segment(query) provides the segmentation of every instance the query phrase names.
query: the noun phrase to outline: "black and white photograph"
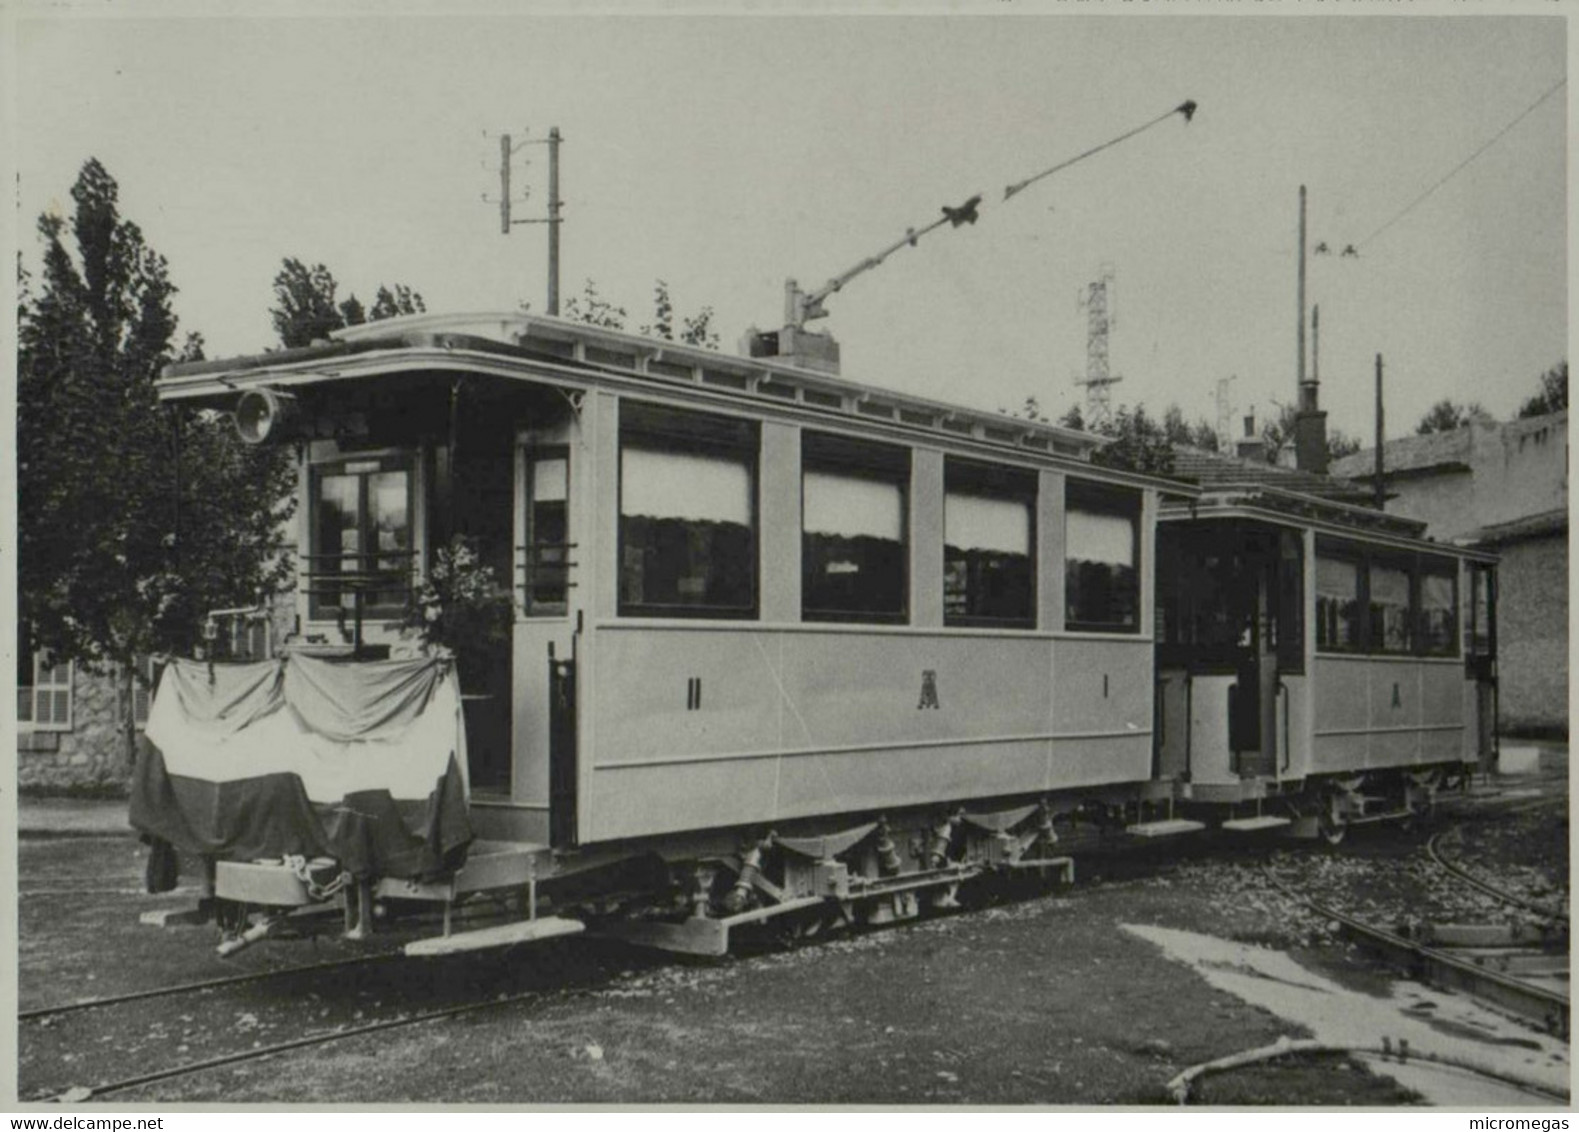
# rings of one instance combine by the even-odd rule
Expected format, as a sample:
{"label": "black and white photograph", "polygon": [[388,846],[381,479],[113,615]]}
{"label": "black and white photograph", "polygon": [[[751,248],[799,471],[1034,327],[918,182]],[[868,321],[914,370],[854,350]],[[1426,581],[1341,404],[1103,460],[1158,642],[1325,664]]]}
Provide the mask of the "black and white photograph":
{"label": "black and white photograph", "polygon": [[779,3],[706,7],[11,2],[0,6],[15,316],[0,534],[15,776],[0,780],[0,896],[0,1110],[56,1118],[287,1110],[559,1108],[918,1111],[1000,1109],[1161,1119],[1182,1109],[1543,1116],[1569,1111],[1569,16],[1560,4],[1365,0],[971,0],[876,9]]}

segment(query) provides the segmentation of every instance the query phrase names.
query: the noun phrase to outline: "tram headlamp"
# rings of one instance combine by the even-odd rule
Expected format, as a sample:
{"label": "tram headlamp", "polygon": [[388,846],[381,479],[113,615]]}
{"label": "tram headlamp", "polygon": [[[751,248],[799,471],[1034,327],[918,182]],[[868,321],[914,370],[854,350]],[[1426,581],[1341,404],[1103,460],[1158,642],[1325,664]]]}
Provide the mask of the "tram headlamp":
{"label": "tram headlamp", "polygon": [[235,427],[242,441],[250,445],[257,445],[282,439],[289,433],[291,424],[297,415],[297,403],[292,395],[265,388],[244,391],[238,400],[234,412]]}

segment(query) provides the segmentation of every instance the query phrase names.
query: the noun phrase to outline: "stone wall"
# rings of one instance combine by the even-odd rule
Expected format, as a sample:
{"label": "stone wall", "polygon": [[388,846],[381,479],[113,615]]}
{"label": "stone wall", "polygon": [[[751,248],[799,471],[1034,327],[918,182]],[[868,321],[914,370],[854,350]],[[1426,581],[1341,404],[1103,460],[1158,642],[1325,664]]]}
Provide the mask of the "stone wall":
{"label": "stone wall", "polygon": [[1508,544],[1500,546],[1498,625],[1499,724],[1503,731],[1568,732],[1568,551],[1565,533]]}
{"label": "stone wall", "polygon": [[133,767],[127,755],[124,727],[127,709],[123,695],[124,678],[119,673],[91,674],[78,667],[73,671],[73,723],[71,731],[27,731],[18,729],[18,782],[20,789],[49,792],[75,790],[125,794]]}

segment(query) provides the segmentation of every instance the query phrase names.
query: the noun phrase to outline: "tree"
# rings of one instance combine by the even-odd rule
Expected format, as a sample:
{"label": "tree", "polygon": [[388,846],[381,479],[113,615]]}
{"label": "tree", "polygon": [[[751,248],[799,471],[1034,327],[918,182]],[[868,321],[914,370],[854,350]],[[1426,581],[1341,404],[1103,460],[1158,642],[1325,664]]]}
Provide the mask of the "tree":
{"label": "tree", "polygon": [[593,279],[587,278],[582,295],[569,298],[564,305],[563,317],[618,331],[624,329],[627,313],[625,308],[616,306],[600,297]]}
{"label": "tree", "polygon": [[1474,421],[1490,422],[1495,418],[1478,402],[1460,404],[1445,398],[1433,405],[1417,424],[1415,431],[1417,435],[1454,431],[1468,426]]}
{"label": "tree", "polygon": [[1097,431],[1110,438],[1110,443],[1092,452],[1092,462],[1102,466],[1165,476],[1172,475],[1175,463],[1173,445],[1163,424],[1147,414],[1143,406],[1130,407],[1121,405],[1114,413],[1110,421]]}
{"label": "tree", "polygon": [[1540,392],[1522,403],[1517,415],[1520,419],[1552,413],[1567,409],[1567,397],[1568,365],[1565,360],[1542,375]]}
{"label": "tree", "polygon": [[[99,162],[88,160],[72,190],[73,217],[45,214],[37,224],[43,247],[41,277],[20,302],[18,334],[18,602],[25,649],[44,648],[56,659],[98,669],[152,652],[189,652],[198,641],[205,610],[247,603],[280,584],[290,566],[281,556],[280,524],[291,514],[293,473],[288,452],[244,447],[227,421],[215,415],[160,407],[154,385],[162,367],[177,357],[171,347],[177,326],[166,262],[118,212],[118,185]],[[201,357],[201,337],[189,334],[182,354]]]}
{"label": "tree", "polygon": [[1214,452],[1218,450],[1219,442],[1214,425],[1204,419],[1200,419],[1192,425],[1185,421],[1182,409],[1175,403],[1168,406],[1164,413],[1162,424],[1163,433],[1170,444],[1185,445]]}
{"label": "tree", "polygon": [[344,301],[336,302],[337,282],[327,267],[320,263],[309,267],[299,259],[286,257],[273,283],[277,305],[270,311],[275,329],[285,348],[303,347],[325,338],[334,330],[407,314],[422,313],[426,308],[422,296],[404,284],[397,284],[393,290],[380,284],[370,313],[353,293]]}
{"label": "tree", "polygon": [[[1298,413],[1297,407],[1291,404],[1273,401],[1278,414],[1264,423],[1261,432],[1265,459],[1270,463],[1276,464],[1283,446],[1293,441]],[[1361,442],[1336,428],[1328,428],[1326,432],[1327,459],[1329,466],[1340,458],[1360,450]]]}

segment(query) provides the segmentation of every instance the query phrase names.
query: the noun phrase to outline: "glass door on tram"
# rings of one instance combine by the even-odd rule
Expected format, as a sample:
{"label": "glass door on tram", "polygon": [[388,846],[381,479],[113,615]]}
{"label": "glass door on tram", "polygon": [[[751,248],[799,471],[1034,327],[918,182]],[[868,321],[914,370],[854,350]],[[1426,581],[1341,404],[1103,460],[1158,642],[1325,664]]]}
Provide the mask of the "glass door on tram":
{"label": "glass door on tram", "polygon": [[[1298,668],[1302,657],[1302,542],[1297,532],[1243,522],[1213,522],[1166,530],[1159,546],[1159,672],[1201,687],[1214,686],[1227,697],[1225,728],[1214,739],[1226,747],[1229,769],[1240,777],[1274,777],[1285,741],[1287,707],[1282,675]],[[1212,716],[1212,705],[1196,704],[1192,694],[1184,702],[1190,715],[1203,721]],[[1192,741],[1207,739],[1193,718],[1186,723]],[[1205,750],[1196,753],[1201,760],[1211,757]]]}

